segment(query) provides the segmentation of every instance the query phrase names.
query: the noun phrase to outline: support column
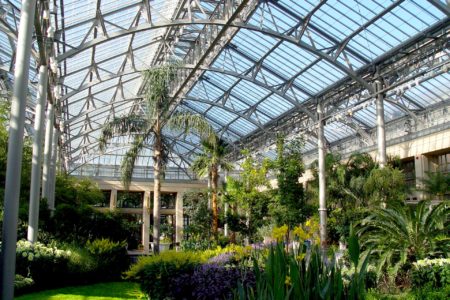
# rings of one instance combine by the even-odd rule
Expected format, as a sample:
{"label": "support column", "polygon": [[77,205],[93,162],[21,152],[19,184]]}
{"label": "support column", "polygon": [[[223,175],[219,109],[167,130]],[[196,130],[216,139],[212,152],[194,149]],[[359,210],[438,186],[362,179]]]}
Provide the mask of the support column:
{"label": "support column", "polygon": [[116,209],[117,207],[117,189],[113,189],[111,190],[110,199],[110,210],[112,211]]}
{"label": "support column", "polygon": [[35,110],[35,124],[34,122],[35,135],[33,140],[32,159],[31,182],[30,190],[29,215],[27,238],[29,242],[33,243],[37,241],[38,227],[41,180],[41,173],[43,150],[43,144],[45,112],[45,103],[47,95],[48,72],[46,65],[40,65],[39,72],[38,95]]}
{"label": "support column", "polygon": [[44,158],[42,180],[42,198],[46,198],[48,202],[49,192],[49,188],[50,168],[51,160],[52,142],[53,134],[54,108],[54,104],[48,103],[47,111],[46,128],[45,134],[44,153]]}
{"label": "support column", "polygon": [[36,4],[36,0],[22,0],[21,13],[16,50],[16,54],[13,93],[11,101],[11,108],[6,171],[5,189],[4,198],[4,213],[2,237],[1,278],[0,289],[1,287],[1,299],[6,300],[12,300],[14,296],[15,263],[16,255],[17,227],[20,190],[23,147],[23,140],[27,97],[28,91],[30,58],[35,10]]}
{"label": "support column", "polygon": [[150,252],[149,242],[150,228],[150,218],[151,212],[150,203],[151,199],[150,198],[151,192],[149,191],[145,191],[144,193],[143,206],[143,212],[142,233],[142,239],[143,249],[145,254],[149,254]]}
{"label": "support column", "polygon": [[[229,227],[227,222],[225,222],[224,227],[224,236],[227,237],[229,236]],[[225,217],[227,216],[229,208],[229,203],[225,203],[224,206],[224,211]]]}
{"label": "support column", "polygon": [[[384,95],[380,92],[376,97],[377,127],[377,135],[378,157],[378,161],[381,168],[384,168],[387,160],[386,155],[386,141],[385,130],[384,107]],[[383,89],[383,85],[381,79],[377,79],[375,82],[375,91],[378,92]]]}
{"label": "support column", "polygon": [[318,119],[318,128],[317,132],[318,138],[318,167],[319,189],[319,206],[320,230],[320,241],[322,249],[326,249],[327,245],[327,229],[326,231],[327,223],[326,195],[326,184],[325,163],[326,149],[324,135],[323,109],[322,103],[319,103],[317,107]]}
{"label": "support column", "polygon": [[417,154],[414,159],[415,172],[417,196],[417,200],[423,200],[427,197],[423,191],[424,185],[422,180],[426,179],[427,173],[429,169],[428,157],[424,155],[418,154]]}
{"label": "support column", "polygon": [[56,176],[56,172],[57,152],[59,133],[58,135],[58,130],[54,128],[53,131],[52,144],[51,157],[49,174],[48,179],[48,207],[52,212],[55,208],[55,190]]}
{"label": "support column", "polygon": [[[225,222],[224,227],[224,236],[227,237],[229,236],[229,227],[227,222]],[[225,203],[224,206],[224,210],[225,220],[226,218],[228,213],[229,207],[229,203]],[[224,190],[225,190],[227,182],[228,172],[229,171],[225,171],[224,174]]]}
{"label": "support column", "polygon": [[176,225],[175,232],[175,241],[177,244],[182,242],[183,238],[184,221],[183,210],[183,192],[177,192],[176,198],[175,209],[175,217],[176,217],[175,221]]}

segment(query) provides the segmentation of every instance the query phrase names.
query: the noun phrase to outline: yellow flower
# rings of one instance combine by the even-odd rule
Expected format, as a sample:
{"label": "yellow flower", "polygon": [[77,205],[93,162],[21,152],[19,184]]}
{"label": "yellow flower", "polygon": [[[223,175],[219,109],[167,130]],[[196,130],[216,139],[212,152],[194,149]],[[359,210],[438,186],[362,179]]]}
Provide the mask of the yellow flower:
{"label": "yellow flower", "polygon": [[309,235],[305,232],[301,226],[298,226],[294,228],[293,233],[296,236],[301,240],[303,241],[309,239]]}
{"label": "yellow flower", "polygon": [[286,235],[288,231],[288,226],[286,225],[284,225],[280,227],[275,227],[272,232],[272,237],[278,241],[282,241]]}
{"label": "yellow flower", "polygon": [[305,253],[301,253],[297,256],[297,260],[301,261],[302,260],[305,258],[306,254]]}
{"label": "yellow flower", "polygon": [[292,284],[290,276],[286,276],[285,283],[285,285],[290,286]]}

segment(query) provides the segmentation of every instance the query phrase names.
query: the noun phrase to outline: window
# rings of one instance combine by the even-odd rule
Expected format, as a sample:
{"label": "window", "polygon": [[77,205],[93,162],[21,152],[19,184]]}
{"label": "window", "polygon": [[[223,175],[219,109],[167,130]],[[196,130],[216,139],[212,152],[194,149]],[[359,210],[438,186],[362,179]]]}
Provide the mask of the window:
{"label": "window", "polygon": [[120,208],[142,208],[143,206],[143,199],[144,193],[142,192],[132,192],[118,191],[117,200],[117,207]]}

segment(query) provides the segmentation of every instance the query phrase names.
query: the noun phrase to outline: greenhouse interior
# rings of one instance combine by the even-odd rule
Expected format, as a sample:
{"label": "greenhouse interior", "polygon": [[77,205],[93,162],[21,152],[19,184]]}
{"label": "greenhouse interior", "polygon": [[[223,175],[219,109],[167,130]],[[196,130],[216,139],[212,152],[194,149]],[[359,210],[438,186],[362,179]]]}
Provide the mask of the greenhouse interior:
{"label": "greenhouse interior", "polygon": [[79,300],[114,299],[450,299],[450,0],[437,0],[0,0],[0,147],[1,299],[75,299]]}

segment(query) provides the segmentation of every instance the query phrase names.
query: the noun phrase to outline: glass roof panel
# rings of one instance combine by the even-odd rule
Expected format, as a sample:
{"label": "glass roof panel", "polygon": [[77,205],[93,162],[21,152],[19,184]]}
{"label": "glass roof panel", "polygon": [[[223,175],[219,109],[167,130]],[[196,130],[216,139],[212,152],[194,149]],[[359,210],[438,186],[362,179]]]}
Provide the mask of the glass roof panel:
{"label": "glass roof panel", "polygon": [[[297,102],[314,115],[317,96],[326,97],[352,86],[357,94],[362,86],[347,74],[353,73],[372,84],[373,79],[374,61],[412,38],[416,40],[428,38],[429,34],[420,35],[423,30],[427,31],[438,22],[444,23],[447,16],[430,1],[410,0],[327,1],[313,0],[298,1],[290,0],[259,1],[247,20],[252,29],[241,28],[243,23],[226,29],[219,43],[223,49],[216,48],[208,54],[186,90],[177,94],[184,102],[177,109],[186,109],[204,114],[221,135],[231,143],[245,137],[245,142],[283,116],[289,117],[292,112],[308,119],[299,109]],[[138,94],[142,83],[140,71],[162,62],[173,53],[181,57],[192,52],[192,45],[198,44],[199,32],[204,28],[214,28],[215,34],[223,29],[223,25],[206,27],[201,23],[132,32],[124,31],[149,22],[141,0],[116,1],[112,0],[64,0],[56,9],[57,15],[52,15],[52,20],[57,20],[58,57],[61,76],[59,81],[65,105],[64,116],[72,158],[91,159],[97,150],[95,143],[99,136],[101,127],[114,116],[127,114],[132,109],[145,111],[145,105]],[[414,113],[449,100],[450,75],[446,72],[418,84],[413,84],[401,93],[390,91],[385,106],[386,122],[406,115],[408,109]],[[152,23],[189,20],[187,7],[192,1],[149,1]],[[14,80],[10,69],[14,43],[6,34],[0,32],[0,71],[10,83]],[[329,143],[354,134],[355,130],[339,121],[326,124],[326,135]],[[371,127],[375,125],[375,106],[372,104],[354,112],[354,124]],[[184,137],[172,137],[174,149],[185,156],[197,150],[198,140],[191,143],[182,141]],[[192,18],[205,18],[198,5],[209,14],[222,2],[198,0]],[[93,158],[97,162],[119,164],[126,146],[102,158]],[[337,113],[356,103],[356,99],[348,100],[344,94],[335,103]],[[17,16],[9,13],[4,20],[16,31]],[[37,81],[34,60],[30,72],[30,81]],[[150,149],[139,162],[149,162]],[[315,147],[313,138],[309,138],[306,147]],[[71,51],[71,56],[63,59],[64,51]],[[35,86],[31,85],[31,96],[35,97]],[[195,67],[197,61],[193,58],[188,64]],[[20,7],[20,2],[15,0],[10,2]],[[166,37],[164,48],[160,41]],[[120,31],[122,36],[113,38]],[[122,140],[122,146],[130,142]],[[0,0],[2,5],[8,2]]]}

